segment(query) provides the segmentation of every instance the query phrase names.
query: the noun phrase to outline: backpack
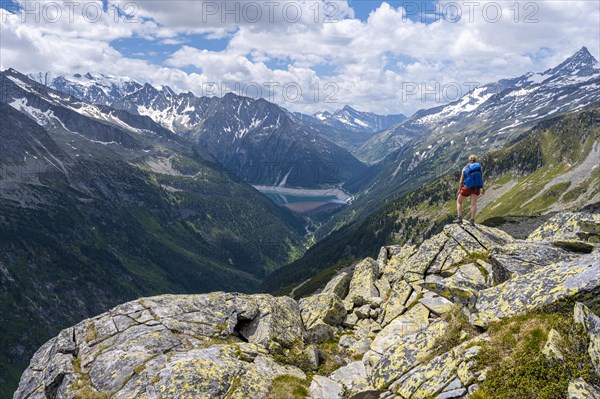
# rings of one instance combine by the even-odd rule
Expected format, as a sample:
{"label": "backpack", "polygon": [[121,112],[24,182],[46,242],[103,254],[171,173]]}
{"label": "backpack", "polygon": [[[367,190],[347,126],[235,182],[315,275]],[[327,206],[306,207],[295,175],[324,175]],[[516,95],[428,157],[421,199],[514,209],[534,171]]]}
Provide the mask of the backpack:
{"label": "backpack", "polygon": [[483,188],[484,184],[481,166],[479,163],[470,163],[464,168],[463,173],[465,177],[464,185],[471,189],[479,189]]}

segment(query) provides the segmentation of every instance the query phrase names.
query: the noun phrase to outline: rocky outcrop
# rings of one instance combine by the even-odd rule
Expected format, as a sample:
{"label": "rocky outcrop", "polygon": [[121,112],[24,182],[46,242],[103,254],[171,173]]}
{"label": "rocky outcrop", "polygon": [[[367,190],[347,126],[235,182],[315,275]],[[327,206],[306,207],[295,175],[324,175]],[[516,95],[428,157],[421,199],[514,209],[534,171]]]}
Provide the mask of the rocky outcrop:
{"label": "rocky outcrop", "polygon": [[471,385],[476,377],[476,368],[477,364],[474,360],[475,356],[479,353],[480,347],[474,346],[475,342],[468,341],[452,350],[419,365],[405,374],[390,386],[390,390],[403,397],[420,398],[424,399],[437,395],[436,397],[456,398],[465,396],[467,392],[466,386]]}
{"label": "rocky outcrop", "polygon": [[356,361],[338,369],[331,374],[330,378],[343,386],[346,392],[362,392],[366,390],[374,390],[368,385],[367,378],[367,371],[363,361]]}
{"label": "rocky outcrop", "polygon": [[329,378],[319,375],[314,376],[308,392],[309,394],[309,399],[317,399],[326,397],[332,399],[342,399],[344,391],[343,386]]}
{"label": "rocky outcrop", "polygon": [[266,395],[274,378],[279,375],[292,375],[305,379],[305,374],[297,368],[278,364],[269,354],[273,349],[282,350],[303,343],[304,329],[297,303],[289,298],[275,298],[265,295],[250,296],[220,293],[195,296],[164,296],[140,300],[122,305],[106,313],[65,330],[37,351],[23,377],[15,398],[48,398],[103,397],[122,398],[151,397],[237,398],[260,397]]}
{"label": "rocky outcrop", "polygon": [[404,375],[416,365],[420,364],[420,358],[432,348],[435,340],[443,335],[448,324],[440,321],[432,324],[421,330],[417,330],[404,336],[402,340],[391,346],[381,358],[375,364],[369,380],[374,387],[378,389],[383,389],[388,387],[395,381]]}
{"label": "rocky outcrop", "polygon": [[350,274],[346,272],[342,272],[334,277],[333,279],[328,282],[326,286],[321,293],[331,293],[336,295],[340,298],[345,298],[348,292],[351,278]]}
{"label": "rocky outcrop", "polygon": [[334,326],[341,324],[346,315],[346,310],[341,300],[336,294],[330,293],[322,293],[301,300],[299,301],[303,323],[309,330],[319,323],[322,323]]}
{"label": "rocky outcrop", "polygon": [[473,324],[484,327],[491,321],[510,316],[559,301],[564,299],[589,300],[596,298],[600,295],[600,253],[593,253],[572,261],[559,262],[524,275],[518,276],[500,285],[481,291],[476,306],[477,313],[474,317]]}
{"label": "rocky outcrop", "polygon": [[360,306],[369,302],[373,298],[379,297],[380,293],[375,284],[378,278],[379,270],[379,264],[371,258],[367,258],[356,265],[352,278],[350,282],[348,298],[356,305]]}
{"label": "rocky outcrop", "polygon": [[493,248],[489,257],[490,262],[501,267],[505,270],[512,276],[523,275],[557,262],[570,260],[578,258],[577,254],[562,249],[543,242],[519,240],[515,241],[503,246]]}
{"label": "rocky outcrop", "polygon": [[541,241],[550,242],[557,246],[575,251],[590,253],[600,242],[600,214],[576,212],[563,212],[556,215],[529,235],[528,240],[533,241]]}
{"label": "rocky outcrop", "polygon": [[[555,217],[526,240],[516,240],[500,230],[478,226],[452,224],[420,246],[382,247],[377,260],[368,258],[333,278],[322,292],[297,301],[284,297],[219,293],[194,296],[164,296],[133,301],[61,332],[35,354],[14,398],[52,398],[96,397],[117,398],[265,398],[277,376],[290,375],[305,380],[305,371],[317,372],[306,384],[310,399],[380,398],[385,399],[466,399],[485,381],[487,373],[477,361],[480,350],[490,338],[485,332],[488,323],[568,299],[576,302],[573,319],[583,327],[589,340],[588,353],[596,370],[600,373],[600,319],[585,305],[596,305],[600,296],[600,255],[589,220],[596,217],[573,214]],[[550,362],[564,361],[563,336],[552,329],[542,351]],[[582,380],[574,380],[569,387],[569,398],[593,398],[595,387]],[[588,255],[577,247],[557,244],[555,238],[583,241],[594,249]],[[439,342],[448,342],[449,331],[453,334],[451,346],[440,349]],[[456,327],[457,316],[469,327]]]}
{"label": "rocky outcrop", "polygon": [[396,346],[404,340],[404,336],[413,332],[422,330],[429,325],[429,317],[430,313],[428,309],[421,304],[417,304],[404,314],[395,319],[378,333],[369,348],[377,355],[382,356],[390,351],[389,349]]}

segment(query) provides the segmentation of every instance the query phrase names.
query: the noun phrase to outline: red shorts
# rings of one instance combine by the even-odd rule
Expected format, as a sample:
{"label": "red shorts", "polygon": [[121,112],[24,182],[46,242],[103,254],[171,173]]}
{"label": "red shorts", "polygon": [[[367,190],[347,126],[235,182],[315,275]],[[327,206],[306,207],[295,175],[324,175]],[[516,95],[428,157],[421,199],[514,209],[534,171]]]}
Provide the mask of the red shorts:
{"label": "red shorts", "polygon": [[480,189],[472,189],[466,186],[463,186],[460,190],[459,194],[462,196],[467,197],[468,197],[473,194],[476,195],[480,195]]}

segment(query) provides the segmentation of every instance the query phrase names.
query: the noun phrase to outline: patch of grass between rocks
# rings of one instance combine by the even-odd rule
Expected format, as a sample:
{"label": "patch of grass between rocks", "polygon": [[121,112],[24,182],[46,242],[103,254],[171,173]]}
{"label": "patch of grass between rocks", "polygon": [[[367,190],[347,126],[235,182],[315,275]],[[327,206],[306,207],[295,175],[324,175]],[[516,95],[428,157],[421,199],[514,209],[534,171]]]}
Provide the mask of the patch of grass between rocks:
{"label": "patch of grass between rocks", "polygon": [[[588,345],[588,338],[582,327],[573,322],[573,308],[568,306],[531,312],[527,314],[505,319],[490,325],[488,331],[491,340],[484,343],[477,360],[481,368],[488,368],[487,379],[481,384],[480,389],[472,398],[481,399],[528,398],[535,399],[563,399],[567,397],[568,384],[572,379],[581,378],[593,384],[600,384],[600,378],[595,372],[587,351]],[[562,336],[561,349],[565,360],[548,360],[542,352],[551,329],[555,329]]]}
{"label": "patch of grass between rocks", "polygon": [[282,375],[275,378],[273,382],[270,390],[265,399],[304,399],[308,394],[308,389],[310,382],[309,378],[303,380],[299,378],[288,375]]}

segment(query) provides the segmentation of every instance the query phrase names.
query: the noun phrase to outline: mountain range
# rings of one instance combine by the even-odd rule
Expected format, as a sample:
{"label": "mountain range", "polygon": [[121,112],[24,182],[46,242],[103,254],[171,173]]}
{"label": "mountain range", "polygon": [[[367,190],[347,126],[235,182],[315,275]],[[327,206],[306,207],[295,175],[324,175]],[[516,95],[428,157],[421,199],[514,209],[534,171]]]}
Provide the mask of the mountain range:
{"label": "mountain range", "polygon": [[322,122],[333,127],[354,131],[364,131],[372,133],[378,132],[401,122],[407,118],[404,114],[392,115],[380,115],[368,112],[364,112],[358,111],[347,105],[331,113],[327,111],[315,113],[313,117]]}
{"label": "mountain range", "polygon": [[[71,95],[88,103],[117,106],[119,101],[128,102],[129,109],[146,113],[153,113],[153,120],[165,125],[173,130],[186,130],[202,121],[201,114],[192,109],[190,103],[196,99],[192,93],[180,93],[179,101],[170,99],[179,95],[167,86],[155,88],[149,84],[142,84],[134,79],[98,73],[75,74],[68,76],[56,76],[50,72],[39,72],[27,75],[32,80],[57,90]],[[352,137],[364,138],[357,143],[351,149],[357,147],[369,138],[371,134],[388,128],[407,118],[403,115],[380,115],[368,112],[358,111],[347,105],[333,113],[326,111],[318,112],[312,115],[307,115],[294,111],[293,116],[305,123],[311,125],[323,127],[327,126],[344,132],[348,137],[348,131],[353,132]],[[142,90],[142,92],[132,98],[123,99],[127,96]],[[208,103],[209,97],[202,97],[200,102]],[[330,138],[336,139],[336,134],[329,133]],[[153,102],[152,97],[161,97]],[[206,109],[201,105],[199,109]],[[351,137],[346,139],[352,141]],[[195,103],[194,108],[199,104]]]}
{"label": "mountain range", "polygon": [[135,81],[98,74],[73,75],[69,78],[40,73],[28,77],[88,103],[109,105],[113,108],[124,110],[132,114],[148,116],[161,125],[208,150],[224,167],[231,174],[251,184],[311,188],[326,187],[340,184],[352,178],[364,170],[365,166],[345,149],[336,144],[332,130],[328,125],[316,126],[304,123],[288,111],[263,99],[253,99],[229,93],[222,97],[197,97],[190,92],[177,94],[167,86],[156,88],[149,84],[142,85]]}
{"label": "mountain range", "polygon": [[141,89],[143,85],[131,78],[88,72],[83,75],[77,73],[70,76],[55,75],[51,72],[39,72],[39,73],[27,75],[30,79],[53,89],[70,95],[89,104],[110,105],[117,100],[125,96]]}
{"label": "mountain range", "polygon": [[336,143],[352,152],[368,141],[372,137],[374,133],[387,129],[407,118],[403,114],[393,115],[380,115],[372,113],[359,111],[347,105],[332,113],[327,111],[319,112],[312,115],[308,115],[297,112],[293,114],[303,122],[312,126],[324,132],[323,135]]}
{"label": "mountain range", "polygon": [[423,136],[426,132],[422,148],[415,148],[419,153],[415,155],[415,161],[432,157],[450,142],[457,143],[475,143],[474,149],[478,150],[499,148],[508,140],[548,116],[583,107],[599,100],[598,81],[600,77],[600,65],[585,46],[560,64],[541,73],[530,72],[518,77],[485,84],[474,89],[456,101],[429,109],[419,111],[401,123],[375,135],[355,152],[358,158],[371,163],[380,161],[403,145],[410,138]]}

